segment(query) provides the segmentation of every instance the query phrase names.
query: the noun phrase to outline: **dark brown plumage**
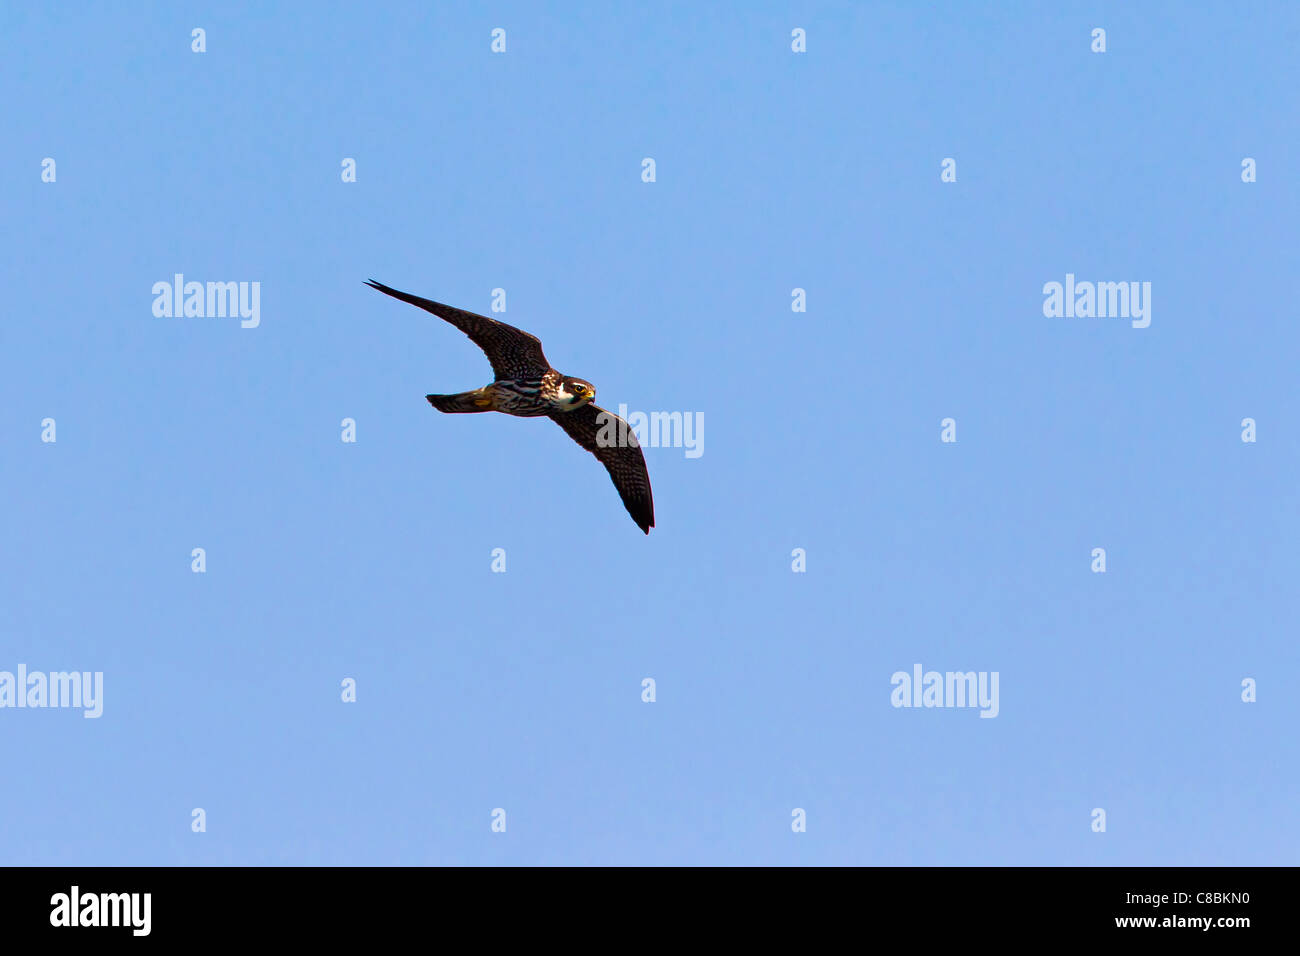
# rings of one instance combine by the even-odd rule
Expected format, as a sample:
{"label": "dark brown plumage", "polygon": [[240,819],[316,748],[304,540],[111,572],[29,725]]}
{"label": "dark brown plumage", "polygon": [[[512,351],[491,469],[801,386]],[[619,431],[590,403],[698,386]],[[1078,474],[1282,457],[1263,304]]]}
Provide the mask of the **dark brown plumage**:
{"label": "dark brown plumage", "polygon": [[[606,468],[628,512],[638,526],[647,534],[654,525],[654,509],[647,466],[635,435],[625,421],[612,413],[590,403],[573,411],[554,414],[550,416],[580,445],[595,456]],[[625,444],[601,445],[598,440],[603,427],[607,435],[612,432],[616,442],[621,439]]]}
{"label": "dark brown plumage", "polygon": [[379,291],[425,310],[445,320],[463,332],[486,353],[497,380],[518,380],[550,370],[550,365],[543,352],[540,340],[531,334],[500,321],[396,290],[370,279],[366,284]]}
{"label": "dark brown plumage", "polygon": [[605,466],[627,510],[639,528],[647,534],[654,525],[653,497],[644,457],[634,433],[623,419],[591,403],[596,389],[583,379],[562,374],[550,366],[537,337],[497,320],[405,293],[371,280],[366,285],[425,310],[455,325],[485,352],[493,368],[495,381],[480,389],[452,395],[431,394],[425,397],[435,409],[449,413],[471,413],[497,411],[520,417],[550,417]]}

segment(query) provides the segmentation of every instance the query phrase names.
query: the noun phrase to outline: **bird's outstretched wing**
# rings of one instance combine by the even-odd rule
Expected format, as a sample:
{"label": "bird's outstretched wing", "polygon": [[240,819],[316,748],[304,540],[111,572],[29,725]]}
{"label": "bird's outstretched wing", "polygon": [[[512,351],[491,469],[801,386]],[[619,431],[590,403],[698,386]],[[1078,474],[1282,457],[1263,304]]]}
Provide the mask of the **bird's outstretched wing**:
{"label": "bird's outstretched wing", "polygon": [[425,310],[445,320],[462,331],[487,354],[497,380],[520,380],[539,377],[550,369],[539,339],[528,333],[507,324],[485,316],[466,311],[393,289],[370,279],[366,284],[379,291]]}
{"label": "bird's outstretched wing", "polygon": [[647,534],[654,525],[654,509],[650,483],[643,453],[631,428],[615,414],[589,403],[573,411],[552,413],[551,417],[580,445],[595,456],[606,468],[628,512],[639,527]]}

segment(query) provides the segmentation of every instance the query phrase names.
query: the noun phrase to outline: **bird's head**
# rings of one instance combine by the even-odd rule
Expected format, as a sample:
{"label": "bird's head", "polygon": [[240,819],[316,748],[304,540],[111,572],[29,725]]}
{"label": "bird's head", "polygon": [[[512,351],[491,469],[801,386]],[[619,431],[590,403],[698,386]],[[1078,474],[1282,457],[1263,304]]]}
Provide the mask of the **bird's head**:
{"label": "bird's head", "polygon": [[592,401],[595,395],[595,387],[584,380],[578,379],[570,376],[565,378],[562,383],[562,388],[565,395],[565,404],[571,409],[575,409]]}

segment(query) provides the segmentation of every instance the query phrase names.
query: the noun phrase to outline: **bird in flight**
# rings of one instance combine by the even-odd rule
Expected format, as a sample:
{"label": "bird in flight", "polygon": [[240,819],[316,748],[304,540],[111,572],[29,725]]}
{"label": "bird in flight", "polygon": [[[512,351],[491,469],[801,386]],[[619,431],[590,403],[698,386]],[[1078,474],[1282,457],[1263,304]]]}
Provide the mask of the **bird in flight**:
{"label": "bird in flight", "polygon": [[538,338],[503,322],[399,291],[370,279],[366,285],[436,315],[462,331],[486,353],[496,380],[481,388],[457,394],[425,396],[434,408],[445,413],[474,413],[497,411],[520,417],[550,417],[581,446],[594,455],[607,470],[630,516],[646,535],[654,524],[653,500],[645,459],[634,433],[623,419],[591,403],[596,389],[586,380],[563,374],[550,366]]}

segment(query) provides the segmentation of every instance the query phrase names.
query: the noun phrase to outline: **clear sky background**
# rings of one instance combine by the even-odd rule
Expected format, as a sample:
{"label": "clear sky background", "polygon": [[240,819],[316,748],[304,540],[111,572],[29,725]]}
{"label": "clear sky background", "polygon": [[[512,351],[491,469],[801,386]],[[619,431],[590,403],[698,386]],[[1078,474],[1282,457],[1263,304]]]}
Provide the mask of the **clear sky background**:
{"label": "clear sky background", "polygon": [[[1297,676],[1298,257],[1300,5],[1281,3],[410,4],[5,4],[0,11],[0,208],[5,307],[0,346],[0,669],[103,671],[105,712],[0,709],[0,863],[32,864],[1294,864],[1300,847]],[[482,386],[491,372],[477,347],[441,320],[364,287],[367,278],[483,313],[504,287],[508,321],[540,335],[555,366],[593,381],[606,407],[703,413],[703,456],[647,448],[659,527],[641,535],[599,465],[549,422],[434,413],[422,396]],[[179,272],[193,280],[261,282],[261,327],[226,318],[155,318],[151,287]],[[999,672],[1001,713],[891,707],[892,673],[924,669]],[[1152,283],[1152,321],[1044,317],[1042,286],[1066,277]],[[1258,183],[1241,182],[1242,158],[1257,160]],[[790,51],[793,28],[807,30],[807,54]],[[1093,27],[1107,30],[1107,53],[1090,51]],[[191,53],[192,28],[206,29],[207,53]],[[939,181],[944,158],[957,160],[957,183]],[[506,29],[507,53],[490,52],[494,27]],[[57,420],[57,443],[41,442],[42,419]]]}

